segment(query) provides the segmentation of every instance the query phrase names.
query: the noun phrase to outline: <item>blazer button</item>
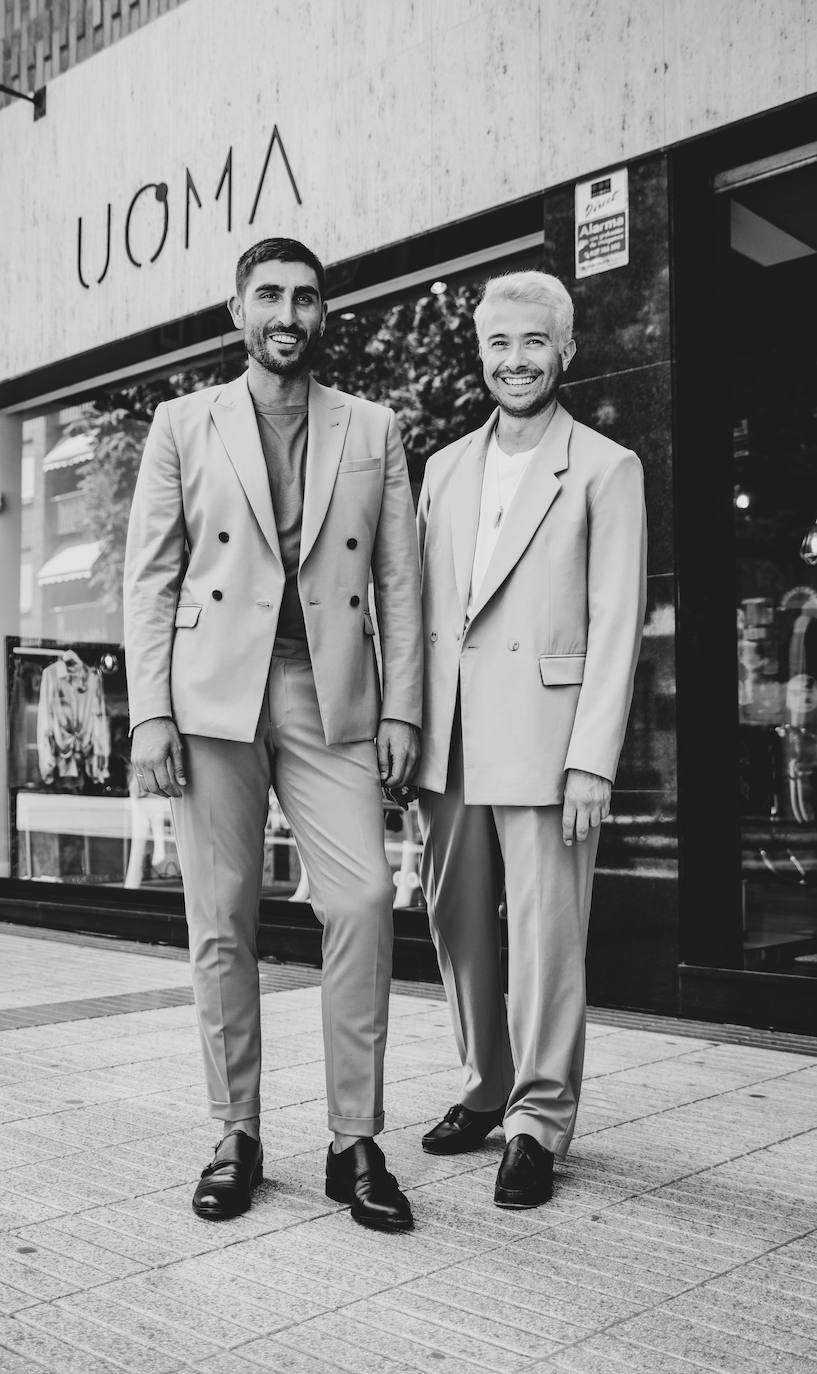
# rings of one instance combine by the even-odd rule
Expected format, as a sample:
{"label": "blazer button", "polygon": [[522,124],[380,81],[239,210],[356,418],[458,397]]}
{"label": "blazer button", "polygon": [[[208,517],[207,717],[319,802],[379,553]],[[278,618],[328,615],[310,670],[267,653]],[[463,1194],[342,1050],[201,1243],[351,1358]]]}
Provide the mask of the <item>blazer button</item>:
{"label": "blazer button", "polygon": [[357,538],[351,537],[346,541],[346,545],[348,549],[352,550],[356,548],[358,543]]}
{"label": "blazer button", "polygon": [[431,632],[429,637],[431,642],[434,643],[436,642],[438,637],[436,632]]}
{"label": "blazer button", "polygon": [[350,606],[357,607],[360,603],[360,597],[355,594],[350,599]]}
{"label": "blazer button", "polygon": [[216,601],[221,601],[223,597],[222,591],[218,589],[212,590],[212,598]]}
{"label": "blazer button", "polygon": [[229,542],[229,533],[222,531],[218,533],[218,538],[220,542],[225,543]]}
{"label": "blazer button", "polygon": [[510,651],[517,651],[519,648],[519,641],[515,640],[509,642],[508,647]]}

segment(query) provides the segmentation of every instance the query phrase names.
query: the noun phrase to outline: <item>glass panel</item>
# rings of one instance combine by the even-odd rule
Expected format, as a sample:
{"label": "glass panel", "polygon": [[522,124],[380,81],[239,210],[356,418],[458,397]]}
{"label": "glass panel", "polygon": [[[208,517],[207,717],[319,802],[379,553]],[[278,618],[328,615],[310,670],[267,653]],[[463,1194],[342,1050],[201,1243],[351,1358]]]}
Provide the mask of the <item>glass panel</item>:
{"label": "glass panel", "polygon": [[127,703],[123,651],[122,574],[125,534],[143,443],[158,401],[236,376],[244,365],[240,349],[205,365],[98,392],[78,405],[56,407],[25,417],[22,428],[23,497],[21,539],[19,636],[7,641],[10,815],[12,830],[12,876],[43,881],[99,885],[180,888],[180,872],[167,800],[141,796],[130,769]]}
{"label": "glass panel", "polygon": [[817,515],[817,411],[815,407],[816,341],[807,302],[817,289],[817,168],[811,165],[734,189],[730,195],[729,314],[729,392],[733,433],[734,511],[737,551],[737,706],[740,732],[744,946],[746,967],[817,975],[817,571],[800,557],[801,544]]}

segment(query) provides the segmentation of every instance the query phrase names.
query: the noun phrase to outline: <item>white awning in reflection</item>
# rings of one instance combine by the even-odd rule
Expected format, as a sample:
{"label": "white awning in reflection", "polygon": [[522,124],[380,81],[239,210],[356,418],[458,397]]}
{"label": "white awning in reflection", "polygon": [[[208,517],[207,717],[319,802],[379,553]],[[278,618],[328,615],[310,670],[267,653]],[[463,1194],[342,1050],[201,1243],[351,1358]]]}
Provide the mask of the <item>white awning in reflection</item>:
{"label": "white awning in reflection", "polygon": [[83,435],[75,435],[63,439],[54,446],[45,456],[43,463],[43,471],[46,472],[75,465],[86,461],[94,455],[91,443],[88,437]]}
{"label": "white awning in reflection", "polygon": [[88,578],[99,556],[102,546],[101,540],[69,545],[60,550],[47,561],[40,570],[38,577],[40,586],[49,585]]}

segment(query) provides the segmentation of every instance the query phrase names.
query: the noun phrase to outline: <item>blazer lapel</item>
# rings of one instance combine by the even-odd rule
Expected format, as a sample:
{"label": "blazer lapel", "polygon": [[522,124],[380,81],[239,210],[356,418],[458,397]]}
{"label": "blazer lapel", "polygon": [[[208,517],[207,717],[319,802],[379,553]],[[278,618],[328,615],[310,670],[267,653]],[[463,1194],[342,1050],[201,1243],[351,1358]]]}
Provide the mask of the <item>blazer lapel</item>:
{"label": "blazer lapel", "polygon": [[210,407],[212,417],[232,465],[237,475],[260,527],[275,557],[281,562],[281,555],[273,509],[268,474],[259,436],[257,422],[248,384],[248,374],[244,374],[224,388]]}
{"label": "blazer lapel", "polygon": [[304,500],[300,552],[300,565],[304,563],[315,543],[326,516],[334,486],[351,415],[351,408],[336,390],[321,385],[310,378],[308,405],[308,433]]}
{"label": "blazer lapel", "polygon": [[532,458],[509,508],[475,604],[472,619],[497,591],[521,556],[561,490],[561,484],[556,475],[569,466],[568,446],[573,424],[571,417],[559,403],[537,453]]}
{"label": "blazer lapel", "polygon": [[499,413],[495,409],[481,430],[475,432],[458,459],[449,487],[452,550],[457,588],[464,615],[467,608],[479,518],[483,478],[487,449]]}

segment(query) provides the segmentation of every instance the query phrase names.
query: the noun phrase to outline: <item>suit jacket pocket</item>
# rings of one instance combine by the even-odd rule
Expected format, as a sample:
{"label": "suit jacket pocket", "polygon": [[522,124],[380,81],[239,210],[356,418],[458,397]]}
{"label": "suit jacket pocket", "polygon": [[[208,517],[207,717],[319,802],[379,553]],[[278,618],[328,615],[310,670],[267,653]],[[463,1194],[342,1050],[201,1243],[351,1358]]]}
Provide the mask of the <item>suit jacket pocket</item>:
{"label": "suit jacket pocket", "polygon": [[539,657],[539,666],[542,683],[546,687],[582,684],[585,662],[585,654],[580,654],[554,655],[544,655]]}
{"label": "suit jacket pocket", "polygon": [[359,460],[351,460],[342,462],[338,470],[338,475],[341,476],[348,473],[379,469],[381,466],[381,461],[378,457]]}
{"label": "suit jacket pocket", "polygon": [[175,628],[195,628],[202,609],[200,605],[181,605],[177,607],[175,618]]}
{"label": "suit jacket pocket", "polygon": [[364,634],[368,636],[374,636],[375,632],[373,623],[370,615],[368,612],[364,612],[363,617],[363,624]]}

